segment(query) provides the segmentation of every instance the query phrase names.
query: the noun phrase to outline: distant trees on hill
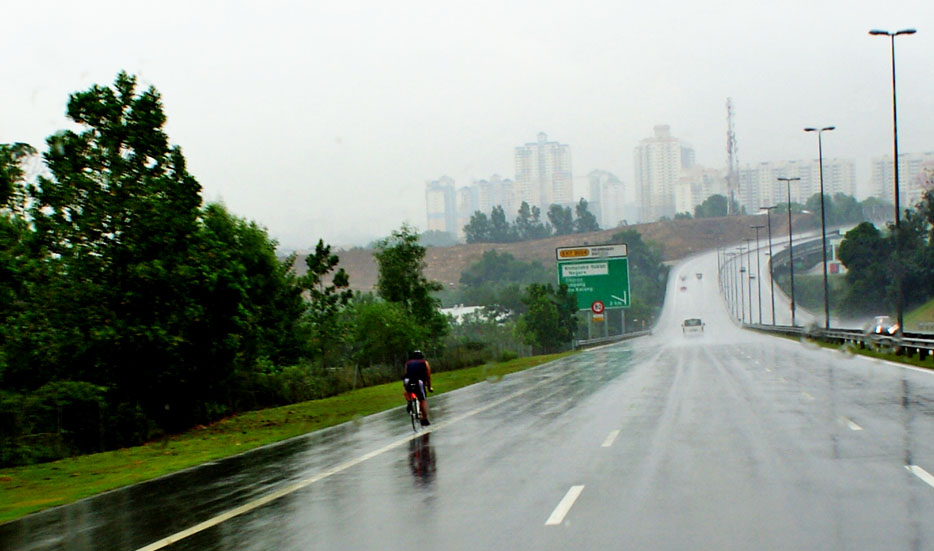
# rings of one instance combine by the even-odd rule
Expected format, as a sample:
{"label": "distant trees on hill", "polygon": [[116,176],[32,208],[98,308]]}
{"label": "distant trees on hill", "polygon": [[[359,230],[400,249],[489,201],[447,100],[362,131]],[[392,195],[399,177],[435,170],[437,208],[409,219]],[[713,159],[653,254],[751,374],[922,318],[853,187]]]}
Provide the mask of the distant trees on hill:
{"label": "distant trees on hill", "polygon": [[502,206],[494,207],[489,216],[479,211],[474,213],[464,230],[467,243],[502,243],[540,239],[555,235],[563,235],[596,231],[600,229],[595,217],[587,208],[588,202],[582,198],[573,210],[569,207],[552,204],[547,213],[548,223],[542,220],[539,207],[530,207],[526,202],[522,203],[513,222],[509,222]]}

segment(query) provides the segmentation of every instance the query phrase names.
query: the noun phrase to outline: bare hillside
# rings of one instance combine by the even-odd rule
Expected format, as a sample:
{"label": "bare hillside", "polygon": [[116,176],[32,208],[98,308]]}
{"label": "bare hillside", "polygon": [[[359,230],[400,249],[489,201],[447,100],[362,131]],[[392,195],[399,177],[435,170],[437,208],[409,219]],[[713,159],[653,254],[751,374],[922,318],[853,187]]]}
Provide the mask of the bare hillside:
{"label": "bare hillside", "polygon": [[[523,261],[538,261],[547,266],[554,264],[556,247],[603,244],[610,242],[614,234],[631,229],[638,231],[644,241],[658,243],[663,247],[665,260],[676,260],[698,252],[714,249],[718,246],[737,246],[746,237],[755,237],[750,225],[767,223],[764,216],[741,216],[652,223],[628,226],[590,233],[554,237],[542,240],[499,244],[489,243],[458,245],[451,247],[428,247],[426,255],[426,275],[429,279],[439,281],[450,287],[457,287],[462,271],[480,258],[484,251],[491,250],[508,253]],[[353,249],[339,252],[341,266],[349,273],[352,290],[371,291],[377,283],[378,269],[370,249]],[[782,216],[772,216],[772,232],[775,237],[787,235],[787,219]],[[795,229],[813,225],[809,215],[795,215]],[[297,268],[301,274],[305,271],[304,260],[299,260]],[[763,243],[767,236],[764,228],[759,233]]]}

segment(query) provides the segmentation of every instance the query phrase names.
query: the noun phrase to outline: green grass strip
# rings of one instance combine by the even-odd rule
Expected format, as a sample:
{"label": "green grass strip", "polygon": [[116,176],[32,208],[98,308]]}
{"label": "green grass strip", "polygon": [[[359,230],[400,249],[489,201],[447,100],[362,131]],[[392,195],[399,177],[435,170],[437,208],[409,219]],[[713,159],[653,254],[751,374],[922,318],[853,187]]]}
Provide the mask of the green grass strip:
{"label": "green grass strip", "polygon": [[[0,470],[0,522],[9,521],[43,509],[70,503],[109,490],[155,478],[209,461],[231,456],[262,446],[396,407],[403,403],[400,383],[395,382],[360,389],[329,398],[240,414],[210,425],[139,446],[34,465]],[[432,382],[437,394],[448,392],[486,380],[497,380],[510,373],[521,371],[572,354],[568,353],[521,358],[507,362],[433,374]]]}

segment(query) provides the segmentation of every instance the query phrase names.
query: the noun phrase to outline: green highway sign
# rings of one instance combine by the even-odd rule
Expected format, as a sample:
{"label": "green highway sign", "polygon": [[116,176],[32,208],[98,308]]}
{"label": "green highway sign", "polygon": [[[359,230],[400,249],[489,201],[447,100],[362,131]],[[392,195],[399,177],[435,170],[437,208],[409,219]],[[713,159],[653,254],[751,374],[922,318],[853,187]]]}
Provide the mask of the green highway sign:
{"label": "green highway sign", "polygon": [[599,311],[606,309],[629,308],[631,301],[627,252],[626,244],[612,244],[614,245],[594,246],[564,247],[556,249],[558,279],[558,283],[567,285],[570,292],[577,294],[577,309]]}

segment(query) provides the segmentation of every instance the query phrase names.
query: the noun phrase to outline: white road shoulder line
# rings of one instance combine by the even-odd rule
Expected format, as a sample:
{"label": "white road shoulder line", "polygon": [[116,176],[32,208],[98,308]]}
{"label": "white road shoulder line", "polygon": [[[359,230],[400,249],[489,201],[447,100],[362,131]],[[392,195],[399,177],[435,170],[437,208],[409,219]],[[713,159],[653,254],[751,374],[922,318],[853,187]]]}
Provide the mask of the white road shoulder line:
{"label": "white road shoulder line", "polygon": [[906,469],[910,471],[924,482],[930,486],[934,487],[934,475],[933,475],[921,467],[916,465],[906,465]]}
{"label": "white road shoulder line", "polygon": [[546,526],[553,525],[560,525],[569,511],[580,495],[585,487],[583,484],[571,487],[559,503],[545,523]]}
{"label": "white road shoulder line", "polygon": [[813,400],[817,399],[814,396],[809,393],[805,391],[802,391],[802,395],[809,400],[813,401]]}
{"label": "white road shoulder line", "polygon": [[602,447],[606,448],[611,447],[615,440],[618,436],[620,434],[620,430],[612,430],[608,435],[602,444],[601,448]]}
{"label": "white road shoulder line", "polygon": [[350,468],[400,446],[425,434],[445,427],[493,408],[530,391],[548,382],[544,380],[476,409],[467,412],[440,423],[436,423],[421,431],[402,438],[377,449],[335,466],[330,469],[293,483],[257,499],[227,511],[184,530],[168,536],[136,550],[137,551],[156,551],[241,515],[252,511],[278,499]]}

